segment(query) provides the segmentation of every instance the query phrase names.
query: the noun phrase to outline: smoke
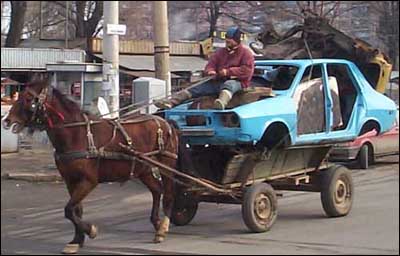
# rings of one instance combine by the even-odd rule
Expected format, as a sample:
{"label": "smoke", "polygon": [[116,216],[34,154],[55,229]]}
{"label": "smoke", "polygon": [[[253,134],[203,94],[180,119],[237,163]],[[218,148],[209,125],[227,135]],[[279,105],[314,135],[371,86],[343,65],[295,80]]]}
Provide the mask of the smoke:
{"label": "smoke", "polygon": [[169,17],[170,29],[169,27],[170,31],[169,36],[171,41],[173,41],[191,38],[195,39],[196,37],[196,27],[195,20],[193,23],[193,17],[191,17],[191,13],[190,10],[182,10],[181,12],[175,13]]}

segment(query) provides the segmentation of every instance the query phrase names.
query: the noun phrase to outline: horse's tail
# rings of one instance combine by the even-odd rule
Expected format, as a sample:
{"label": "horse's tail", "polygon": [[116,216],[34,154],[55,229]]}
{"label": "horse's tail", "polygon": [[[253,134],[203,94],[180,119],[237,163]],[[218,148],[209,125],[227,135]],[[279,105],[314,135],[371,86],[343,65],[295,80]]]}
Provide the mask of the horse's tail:
{"label": "horse's tail", "polygon": [[171,139],[173,139],[176,146],[176,153],[178,157],[177,158],[177,164],[176,168],[179,170],[180,170],[181,164],[180,165],[181,160],[180,156],[181,156],[182,145],[181,138],[181,133],[178,125],[176,121],[174,120],[169,120],[171,119],[167,120],[167,121],[171,128]]}
{"label": "horse's tail", "polygon": [[171,137],[176,140],[174,141],[177,146],[177,152],[179,152],[179,148],[181,132],[180,131],[176,121],[168,119],[167,121],[171,128]]}

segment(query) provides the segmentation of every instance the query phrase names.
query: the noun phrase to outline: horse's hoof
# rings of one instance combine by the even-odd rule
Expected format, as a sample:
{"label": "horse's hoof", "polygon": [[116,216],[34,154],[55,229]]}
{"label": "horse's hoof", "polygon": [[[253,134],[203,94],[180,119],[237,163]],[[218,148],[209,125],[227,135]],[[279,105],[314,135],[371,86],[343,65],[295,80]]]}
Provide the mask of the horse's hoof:
{"label": "horse's hoof", "polygon": [[65,254],[75,254],[79,251],[80,245],[78,244],[67,244],[63,250],[62,253]]}
{"label": "horse's hoof", "polygon": [[159,235],[157,233],[153,241],[155,243],[160,243],[164,241],[165,237],[166,236]]}
{"label": "horse's hoof", "polygon": [[169,229],[170,221],[168,217],[165,217],[162,222],[160,228],[160,230],[164,230],[165,233],[168,233],[169,231]]}
{"label": "horse's hoof", "polygon": [[91,225],[91,229],[89,234],[89,238],[92,239],[93,239],[97,236],[98,230],[97,226],[93,225]]}

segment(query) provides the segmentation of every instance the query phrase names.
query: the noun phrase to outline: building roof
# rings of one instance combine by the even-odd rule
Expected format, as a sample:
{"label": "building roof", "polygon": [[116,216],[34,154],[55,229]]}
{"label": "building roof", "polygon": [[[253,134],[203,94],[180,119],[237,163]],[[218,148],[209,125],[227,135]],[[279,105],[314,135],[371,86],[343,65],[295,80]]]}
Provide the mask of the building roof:
{"label": "building roof", "polygon": [[69,61],[85,62],[85,51],[81,50],[57,49],[49,49],[27,48],[1,48],[1,71],[30,71],[28,70],[45,71],[46,69],[46,64],[53,63]]}
{"label": "building roof", "polygon": [[[200,57],[190,56],[170,56],[170,71],[172,72],[187,71],[192,72],[199,71],[203,70],[207,63],[207,61]],[[120,66],[131,70],[150,71],[155,71],[154,62],[154,55],[120,55],[119,58]],[[98,58],[102,59],[102,54],[93,54]]]}
{"label": "building roof", "polygon": [[[33,38],[30,38],[26,39],[22,39],[19,45],[18,44],[18,48],[33,48],[62,49],[66,49],[66,44],[65,39],[43,39]],[[86,48],[86,38],[79,38],[75,39],[72,39],[68,40],[68,49],[76,49],[80,50]]]}
{"label": "building roof", "polygon": [[[155,76],[155,72],[153,71],[134,71],[122,69],[119,70],[120,73],[136,77],[149,77],[154,78]],[[179,78],[180,76],[173,73],[171,73],[171,78]]]}

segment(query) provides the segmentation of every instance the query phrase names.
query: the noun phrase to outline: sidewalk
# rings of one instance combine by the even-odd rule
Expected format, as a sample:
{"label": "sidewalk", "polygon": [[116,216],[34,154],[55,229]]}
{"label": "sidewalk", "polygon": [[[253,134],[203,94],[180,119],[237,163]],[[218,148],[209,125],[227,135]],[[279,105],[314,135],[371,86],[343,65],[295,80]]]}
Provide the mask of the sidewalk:
{"label": "sidewalk", "polygon": [[1,154],[1,179],[6,179],[23,180],[33,182],[61,182],[62,179],[55,165],[53,154],[53,147],[50,145],[46,145],[37,143],[23,142],[20,146],[18,153],[5,153]]}

